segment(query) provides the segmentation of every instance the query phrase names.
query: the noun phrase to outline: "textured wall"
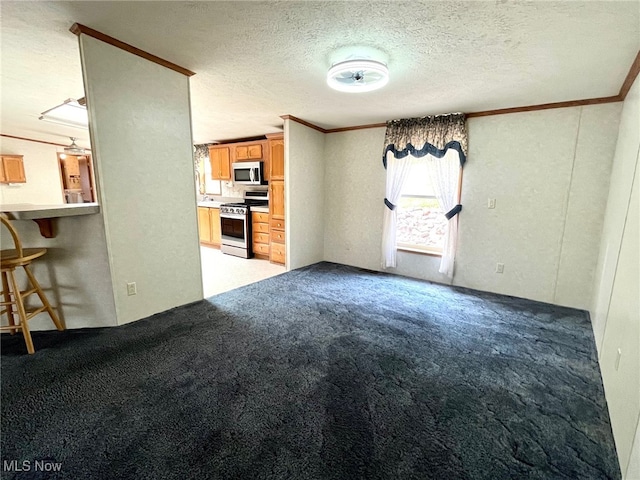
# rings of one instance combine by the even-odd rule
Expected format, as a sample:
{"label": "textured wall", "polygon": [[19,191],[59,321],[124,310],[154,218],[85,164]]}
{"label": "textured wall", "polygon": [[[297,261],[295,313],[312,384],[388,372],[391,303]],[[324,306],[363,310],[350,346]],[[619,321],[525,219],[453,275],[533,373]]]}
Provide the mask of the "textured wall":
{"label": "textured wall", "polygon": [[[601,105],[470,119],[468,123],[470,151],[464,174],[458,253],[454,284],[582,308],[589,305],[611,160],[617,133],[620,104]],[[380,244],[385,173],[380,159],[384,137],[384,128],[329,134],[326,143],[327,175],[325,215],[325,259],[372,269],[380,269]],[[437,272],[439,258],[399,252],[397,268],[392,272],[446,283],[448,279]],[[505,263],[505,273],[500,275],[494,273],[496,261]],[[497,198],[496,210],[488,210],[486,206],[488,197]]]}
{"label": "textured wall", "polygon": [[294,269],[324,260],[324,207],[325,185],[325,166],[324,155],[325,135],[317,131],[295,122],[285,119],[285,197],[286,219],[287,269]]}
{"label": "textured wall", "polygon": [[[158,312],[203,298],[196,214],[193,150],[190,125],[189,82],[187,77],[82,34],[80,40],[84,79],[92,128],[92,143],[101,204],[103,209],[117,315],[119,324],[139,319]],[[138,293],[134,296],[127,296],[126,282],[136,282]]]}
{"label": "textured wall", "polygon": [[0,203],[11,204],[17,203],[60,204],[64,203],[57,157],[57,152],[62,151],[62,147],[4,137],[0,137],[0,151],[4,154],[10,154],[23,155],[25,171],[27,182],[23,184],[9,185],[4,184],[0,185]]}
{"label": "textured wall", "polygon": [[[463,212],[460,221],[460,239],[454,284],[585,309],[589,307],[612,156],[614,151],[621,104],[608,104],[599,106],[580,107],[469,119],[469,160],[465,167],[462,191]],[[504,274],[494,274],[496,262],[505,263]],[[487,198],[496,198],[496,209],[487,209]]]}
{"label": "textured wall", "polygon": [[326,171],[324,246],[324,260],[376,270],[380,269],[381,239],[383,220],[382,200],[385,192],[385,174],[381,159],[385,128],[376,128],[330,134],[326,135],[325,153]]}
{"label": "textured wall", "polygon": [[[600,358],[600,362],[618,453],[623,474],[627,468],[635,435],[636,460],[627,476],[628,480],[640,478],[640,437],[637,433],[637,427],[640,416],[640,269],[638,224],[640,217],[639,181],[640,143],[640,82],[636,80],[624,103],[615,153],[595,281],[595,288],[591,310],[592,320]],[[617,369],[618,348],[622,352]]]}

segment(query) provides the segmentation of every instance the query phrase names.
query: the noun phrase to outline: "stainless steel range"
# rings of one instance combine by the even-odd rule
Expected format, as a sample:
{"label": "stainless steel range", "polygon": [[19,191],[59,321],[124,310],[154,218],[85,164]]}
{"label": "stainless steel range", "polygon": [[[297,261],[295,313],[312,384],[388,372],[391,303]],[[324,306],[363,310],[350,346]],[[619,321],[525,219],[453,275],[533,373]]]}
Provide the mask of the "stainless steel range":
{"label": "stainless steel range", "polygon": [[246,191],[244,195],[244,203],[228,203],[220,205],[221,237],[221,250],[223,253],[237,256],[244,258],[249,258],[253,257],[252,246],[252,237],[250,211],[251,205],[258,206],[268,206],[268,191],[264,190]]}

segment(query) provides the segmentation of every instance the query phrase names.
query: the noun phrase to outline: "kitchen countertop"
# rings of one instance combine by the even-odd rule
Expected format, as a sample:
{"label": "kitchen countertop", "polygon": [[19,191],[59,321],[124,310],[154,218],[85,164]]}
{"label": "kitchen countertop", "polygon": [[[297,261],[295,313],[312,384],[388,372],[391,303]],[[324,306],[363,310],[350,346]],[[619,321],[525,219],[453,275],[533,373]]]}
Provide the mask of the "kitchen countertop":
{"label": "kitchen countertop", "polygon": [[243,198],[235,197],[211,196],[209,196],[208,200],[198,200],[197,205],[201,207],[219,208],[221,204],[228,203],[241,203],[244,201]]}
{"label": "kitchen countertop", "polygon": [[98,203],[86,203],[64,204],[51,205],[31,204],[22,203],[24,204],[6,204],[0,205],[0,211],[6,214],[12,220],[32,220],[38,224],[42,236],[46,238],[54,238],[55,234],[54,219],[62,217],[82,216],[85,215],[96,214],[100,212],[100,207]]}
{"label": "kitchen countertop", "polygon": [[197,204],[199,207],[218,208],[219,208],[221,204],[226,202],[214,201],[198,201]]}
{"label": "kitchen countertop", "polygon": [[10,219],[19,220],[29,220],[42,219],[95,214],[100,212],[100,207],[98,203],[86,203],[68,204],[50,205],[28,204],[24,203],[22,204],[6,204],[0,205],[0,210],[8,215]]}
{"label": "kitchen countertop", "polygon": [[[201,200],[197,201],[197,207],[219,208],[221,204],[230,203],[243,203],[244,199],[240,198],[226,197],[212,197],[214,198],[205,201]],[[266,213],[269,213],[269,206],[252,206],[251,211]]]}

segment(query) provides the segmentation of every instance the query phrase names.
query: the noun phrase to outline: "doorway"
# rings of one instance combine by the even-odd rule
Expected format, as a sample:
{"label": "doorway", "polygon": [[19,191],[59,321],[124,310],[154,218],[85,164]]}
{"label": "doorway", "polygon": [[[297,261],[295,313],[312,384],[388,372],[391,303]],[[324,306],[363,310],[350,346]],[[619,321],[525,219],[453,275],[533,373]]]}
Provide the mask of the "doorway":
{"label": "doorway", "polygon": [[58,153],[58,162],[63,192],[63,196],[65,203],[87,203],[96,202],[96,195],[91,154],[75,155],[64,153]]}

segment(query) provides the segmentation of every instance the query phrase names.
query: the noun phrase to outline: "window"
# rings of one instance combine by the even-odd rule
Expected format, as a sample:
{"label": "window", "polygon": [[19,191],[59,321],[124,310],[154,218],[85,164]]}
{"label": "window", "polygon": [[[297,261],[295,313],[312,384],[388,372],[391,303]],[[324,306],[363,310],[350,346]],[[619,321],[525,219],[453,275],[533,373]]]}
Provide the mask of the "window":
{"label": "window", "polygon": [[208,156],[208,151],[206,156],[203,162],[204,166],[204,193],[206,194],[221,195],[221,181],[212,179],[211,169],[211,165]]}
{"label": "window", "polygon": [[397,216],[396,244],[398,249],[442,255],[447,223],[447,220],[432,187],[426,164],[427,159],[418,159],[414,158],[409,175],[403,187],[401,196],[396,208]]}

